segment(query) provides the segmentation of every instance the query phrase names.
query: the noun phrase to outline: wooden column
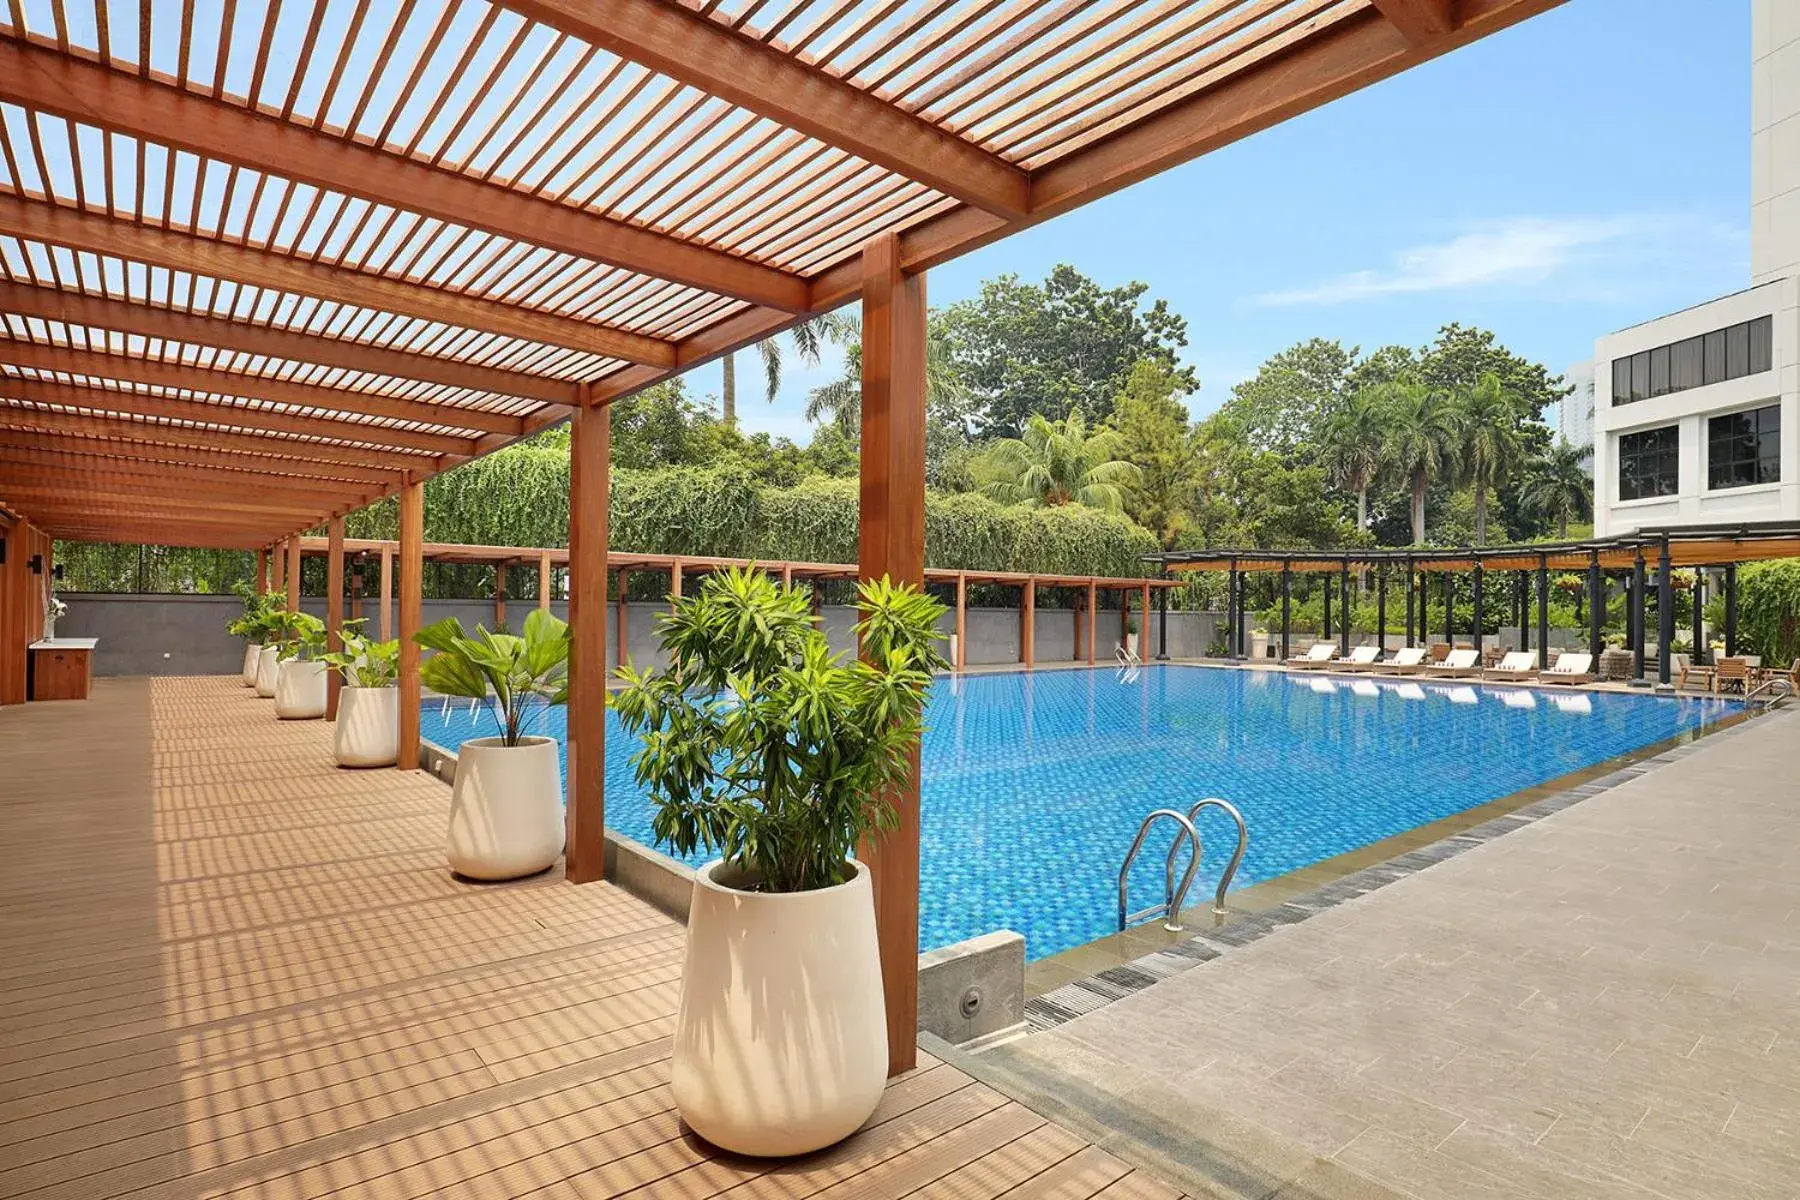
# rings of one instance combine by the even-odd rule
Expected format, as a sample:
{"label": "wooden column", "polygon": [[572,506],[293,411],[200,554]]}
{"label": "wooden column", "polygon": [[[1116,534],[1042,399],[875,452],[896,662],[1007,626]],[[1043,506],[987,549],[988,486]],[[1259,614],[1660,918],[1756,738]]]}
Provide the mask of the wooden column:
{"label": "wooden column", "polygon": [[256,551],[255,582],[256,589],[259,595],[265,593],[269,587],[269,556],[266,548],[260,548]]}
{"label": "wooden column", "polygon": [[543,611],[550,611],[554,592],[554,576],[549,552],[540,553],[538,568],[538,608]]}
{"label": "wooden column", "polygon": [[[405,485],[399,493],[398,608],[399,670],[399,691],[398,768],[405,770],[418,769],[419,763],[421,681],[419,671],[421,650],[414,638],[421,626],[424,504],[424,486],[422,482]],[[389,574],[384,570],[384,584]]]}
{"label": "wooden column", "polygon": [[380,554],[378,630],[379,640],[384,641],[392,640],[393,561],[393,551],[384,547]]}
{"label": "wooden column", "polygon": [[301,581],[302,571],[301,541],[299,533],[287,539],[287,557],[286,580],[287,607],[288,611],[298,611],[301,603]]}
{"label": "wooden column", "polygon": [[1035,580],[1028,580],[1021,590],[1020,660],[1027,669],[1034,668],[1035,661]]}
{"label": "wooden column", "polygon": [[604,807],[606,647],[606,601],[610,443],[610,408],[588,406],[584,385],[571,421],[570,588],[571,636],[565,875],[573,883],[598,882],[604,874]]}
{"label": "wooden column", "polygon": [[966,612],[966,573],[958,572],[956,590],[955,628],[957,644],[954,666],[959,671],[966,667],[967,655]]}
{"label": "wooden column", "polygon": [[506,596],[507,565],[503,563],[495,563],[494,593],[493,598],[495,627],[498,628],[505,625],[507,617]]}
{"label": "wooden column", "polygon": [[1121,647],[1128,646],[1130,609],[1130,593],[1128,589],[1118,588],[1120,610],[1119,633],[1119,643]]}
{"label": "wooden column", "polygon": [[1086,620],[1087,632],[1087,660],[1090,666],[1096,663],[1096,651],[1098,591],[1096,582],[1090,580],[1087,589],[1087,616]]}
{"label": "wooden column", "polygon": [[0,542],[4,543],[4,561],[0,561],[0,705],[24,704],[28,695],[29,644],[34,640],[30,596],[32,590],[29,563],[32,539],[30,524],[22,520],[8,526],[0,516]]}
{"label": "wooden column", "polygon": [[616,626],[615,643],[615,666],[621,667],[626,665],[629,661],[627,644],[629,619],[627,599],[628,587],[628,572],[622,568],[616,572],[615,581]]}
{"label": "wooden column", "polygon": [[1146,662],[1149,658],[1150,592],[1150,584],[1146,581],[1141,585],[1140,606],[1142,615],[1140,621],[1138,644],[1138,657]]}
{"label": "wooden column", "polygon": [[283,542],[276,542],[269,548],[269,576],[266,591],[279,593],[285,590],[283,575],[286,560]]}
{"label": "wooden column", "polygon": [[[923,275],[906,276],[901,272],[898,237],[888,233],[867,243],[862,254],[862,385],[859,574],[864,581],[882,578],[923,586],[924,574],[926,288]],[[886,1005],[890,1076],[909,1070],[916,1064],[919,859],[919,747],[914,744],[910,778],[890,796],[897,815],[897,827],[861,851],[872,870]]]}
{"label": "wooden column", "polygon": [[1073,608],[1073,650],[1072,661],[1079,662],[1084,656],[1084,640],[1085,618],[1084,612],[1086,593],[1078,590],[1075,595],[1075,602]]}
{"label": "wooden column", "polygon": [[[326,618],[328,649],[333,653],[343,650],[342,629],[344,618],[344,545],[345,523],[343,517],[335,517],[328,523]],[[329,670],[327,676],[327,700],[326,719],[336,721],[342,680],[338,671]]]}

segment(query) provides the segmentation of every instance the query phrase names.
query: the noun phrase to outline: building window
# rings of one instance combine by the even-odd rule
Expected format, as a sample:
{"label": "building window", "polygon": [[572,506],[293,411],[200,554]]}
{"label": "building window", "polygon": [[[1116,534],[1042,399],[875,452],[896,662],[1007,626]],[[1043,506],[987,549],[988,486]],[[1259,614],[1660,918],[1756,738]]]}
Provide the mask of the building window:
{"label": "building window", "polygon": [[1765,317],[1641,352],[1613,361],[1613,405],[1621,405],[1772,370],[1772,317]]}
{"label": "building window", "polygon": [[1780,405],[1771,406],[1711,418],[1708,423],[1708,486],[1713,490],[1780,482]]}
{"label": "building window", "polygon": [[1621,435],[1619,439],[1619,500],[1624,501],[1674,495],[1679,491],[1679,434],[1677,425]]}

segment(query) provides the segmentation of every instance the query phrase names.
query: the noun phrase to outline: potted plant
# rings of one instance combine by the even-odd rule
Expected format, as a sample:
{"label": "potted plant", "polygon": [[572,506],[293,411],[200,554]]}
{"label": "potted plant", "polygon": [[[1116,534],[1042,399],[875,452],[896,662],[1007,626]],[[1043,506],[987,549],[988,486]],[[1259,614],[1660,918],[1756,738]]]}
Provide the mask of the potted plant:
{"label": "potted plant", "polygon": [[270,630],[269,616],[280,606],[274,593],[260,593],[247,584],[239,587],[238,592],[243,605],[243,613],[227,624],[227,632],[232,636],[244,639],[245,647],[242,675],[244,686],[254,688],[256,684],[262,649]]}
{"label": "potted plant", "polygon": [[446,618],[416,633],[419,646],[436,652],[420,666],[423,682],[437,693],[486,701],[501,732],[499,736],[470,739],[460,745],[454,779],[446,852],[450,867],[460,875],[481,880],[502,880],[533,874],[551,867],[562,852],[565,835],[558,745],[553,738],[531,735],[526,730],[551,705],[567,703],[568,625],[547,611],[534,609],[523,625],[523,636],[491,632],[479,626],[472,638],[455,618]]}
{"label": "potted plant", "polygon": [[869,870],[854,858],[857,846],[893,827],[892,790],[909,776],[933,672],[943,666],[935,627],[944,607],[916,589],[880,581],[859,588],[861,660],[835,657],[811,617],[808,594],[752,569],[715,573],[658,622],[670,666],[652,674],[621,668],[625,687],[610,699],[625,725],[644,739],[631,764],[651,795],[655,836],[684,856],[702,847],[720,856],[697,871],[692,892],[680,1011],[673,1048],[672,1092],[683,1117],[698,1134],[729,1151],[760,1156],[799,1155],[834,1143],[862,1126],[883,1093],[887,1061],[885,1014]]}
{"label": "potted plant", "polygon": [[260,638],[254,684],[255,695],[259,698],[273,698],[277,690],[280,660],[280,639],[289,614],[285,608],[273,606],[259,617],[259,632],[254,635]]}
{"label": "potted plant", "polygon": [[346,623],[340,634],[343,649],[320,656],[328,669],[337,671],[344,685],[340,693],[334,733],[334,757],[339,766],[355,768],[390,766],[397,762],[398,738],[398,640],[379,642],[361,635],[362,620]]}
{"label": "potted plant", "polygon": [[276,718],[286,720],[323,718],[327,706],[327,665],[322,659],[326,642],[325,625],[320,619],[304,612],[283,610],[277,629],[276,649],[278,662],[275,698]]}
{"label": "potted plant", "polygon": [[1125,624],[1126,632],[1121,636],[1119,648],[1128,653],[1133,652],[1136,636],[1139,630],[1139,618],[1134,615],[1128,615]]}

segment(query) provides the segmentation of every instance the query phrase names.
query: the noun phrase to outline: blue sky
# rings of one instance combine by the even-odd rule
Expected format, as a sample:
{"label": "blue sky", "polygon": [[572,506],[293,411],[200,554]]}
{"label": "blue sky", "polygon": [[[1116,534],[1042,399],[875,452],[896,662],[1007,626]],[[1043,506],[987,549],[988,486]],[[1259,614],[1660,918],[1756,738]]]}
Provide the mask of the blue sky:
{"label": "blue sky", "polygon": [[[934,305],[974,295],[983,279],[1007,272],[1040,279],[1057,261],[1069,261],[1107,285],[1141,279],[1189,320],[1190,360],[1204,383],[1191,408],[1210,412],[1271,353],[1315,334],[1365,346],[1424,343],[1447,320],[1487,326],[1514,349],[1558,369],[1591,356],[1595,336],[1748,285],[1749,4],[1742,0],[1572,0],[1557,10],[932,272],[928,286]],[[801,409],[806,389],[836,369],[792,370],[775,405],[764,404],[754,356],[739,355],[740,417],[744,427],[807,440]],[[717,394],[720,370],[712,365],[689,375],[695,394]]]}

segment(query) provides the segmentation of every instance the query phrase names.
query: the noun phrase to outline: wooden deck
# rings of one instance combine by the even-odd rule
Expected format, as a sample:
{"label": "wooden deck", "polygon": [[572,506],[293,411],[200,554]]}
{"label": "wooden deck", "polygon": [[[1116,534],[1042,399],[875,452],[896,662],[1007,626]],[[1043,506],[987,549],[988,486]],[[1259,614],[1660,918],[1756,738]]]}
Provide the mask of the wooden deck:
{"label": "wooden deck", "polygon": [[574,887],[553,876],[499,887],[457,883],[441,864],[447,788],[425,775],[333,769],[324,722],[282,724],[232,678],[99,681],[91,701],[0,709],[0,1196],[52,1200],[444,1196],[515,1197],[1034,1197],[1172,1200],[1175,1192],[947,1065],[932,1061],[892,1085],[869,1127],[837,1149],[777,1165],[720,1155],[685,1132],[671,1106],[666,1055],[677,1002],[682,929],[608,884]]}

